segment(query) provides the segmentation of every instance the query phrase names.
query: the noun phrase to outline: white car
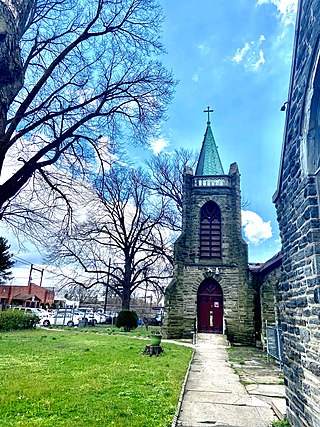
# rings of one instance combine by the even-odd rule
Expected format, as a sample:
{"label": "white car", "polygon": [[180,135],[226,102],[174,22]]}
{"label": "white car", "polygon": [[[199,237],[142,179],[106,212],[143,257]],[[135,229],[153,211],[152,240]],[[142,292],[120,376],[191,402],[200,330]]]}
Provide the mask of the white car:
{"label": "white car", "polygon": [[92,325],[96,325],[97,323],[101,323],[101,318],[98,314],[93,312],[92,308],[89,308],[81,307],[77,309],[82,314],[85,319],[87,319],[88,323]]}
{"label": "white car", "polygon": [[46,327],[53,325],[62,326],[66,326],[70,327],[77,326],[82,318],[82,316],[80,315],[70,313],[66,312],[57,312],[56,314],[50,315],[46,317],[41,318],[39,324],[42,326],[48,326]]}

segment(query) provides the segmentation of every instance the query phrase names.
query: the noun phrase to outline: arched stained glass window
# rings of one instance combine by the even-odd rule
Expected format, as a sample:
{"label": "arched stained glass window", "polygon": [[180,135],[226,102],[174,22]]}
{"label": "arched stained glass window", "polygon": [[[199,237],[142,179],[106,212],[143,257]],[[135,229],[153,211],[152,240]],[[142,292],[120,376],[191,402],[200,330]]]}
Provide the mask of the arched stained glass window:
{"label": "arched stained glass window", "polygon": [[204,259],[221,258],[221,212],[219,207],[214,201],[209,201],[201,208],[200,217],[200,258]]}

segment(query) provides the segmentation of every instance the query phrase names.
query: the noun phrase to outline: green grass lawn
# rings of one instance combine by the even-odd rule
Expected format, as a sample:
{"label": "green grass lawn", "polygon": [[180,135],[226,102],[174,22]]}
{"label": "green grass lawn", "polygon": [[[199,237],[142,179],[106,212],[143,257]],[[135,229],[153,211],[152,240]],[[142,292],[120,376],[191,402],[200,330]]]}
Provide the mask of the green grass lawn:
{"label": "green grass lawn", "polygon": [[135,329],[132,330],[128,332],[126,332],[121,328],[117,328],[116,326],[112,325],[107,325],[101,324],[103,325],[97,325],[93,327],[89,326],[80,330],[84,331],[84,332],[88,331],[92,331],[95,330],[96,332],[127,336],[129,335],[137,337],[147,337],[153,332],[162,330],[161,329],[161,328],[157,326],[149,326],[147,330],[145,326],[139,326]]}
{"label": "green grass lawn", "polygon": [[164,353],[159,357],[148,357],[141,354],[148,342],[130,337],[100,334],[95,331],[86,332],[47,330],[38,329],[31,331],[23,331],[0,334],[0,426],[84,426],[153,427],[170,426],[174,416],[182,384],[193,349],[164,343]]}

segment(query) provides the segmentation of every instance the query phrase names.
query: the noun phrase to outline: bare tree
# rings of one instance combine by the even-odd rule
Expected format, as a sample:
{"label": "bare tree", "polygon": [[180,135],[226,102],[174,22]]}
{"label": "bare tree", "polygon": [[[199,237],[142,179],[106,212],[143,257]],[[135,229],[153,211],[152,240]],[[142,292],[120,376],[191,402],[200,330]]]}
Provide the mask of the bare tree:
{"label": "bare tree", "polygon": [[[96,188],[91,200],[86,203],[87,219],[73,226],[73,231],[71,235],[61,233],[53,238],[56,243],[51,246],[49,260],[61,266],[71,265],[75,267],[76,275],[69,275],[65,283],[81,284],[87,288],[100,284],[106,284],[109,276],[109,286],[122,300],[122,307],[126,309],[130,308],[130,297],[135,290],[148,284],[150,290],[152,286],[160,289],[163,281],[171,277],[171,266],[168,262],[167,250],[164,248],[166,244],[161,225],[161,220],[166,209],[165,205],[153,200],[152,192],[148,190],[145,184],[148,178],[143,171],[125,167],[114,166],[105,176],[104,180],[96,181]],[[108,265],[109,258],[111,258],[110,269]]]}
{"label": "bare tree", "polygon": [[100,301],[103,297],[104,290],[101,285],[94,286],[88,289],[80,285],[76,286],[74,285],[64,289],[64,297],[71,300],[79,301],[80,305],[85,303],[89,304],[98,302],[100,296]]}
{"label": "bare tree", "polygon": [[174,85],[172,77],[154,57],[163,51],[159,38],[159,29],[162,19],[162,12],[156,0],[93,0],[86,2],[75,0],[0,0],[0,218],[10,211],[12,199],[23,190],[32,177],[50,190],[54,200],[68,204],[68,198],[61,175],[66,172],[78,178],[99,162],[103,171],[105,155],[116,140],[124,136],[138,143],[146,142],[146,135],[151,135],[157,124],[164,116],[166,106],[171,98]]}
{"label": "bare tree", "polygon": [[161,222],[172,231],[181,231],[182,207],[182,197],[183,175],[184,171],[187,166],[194,168],[198,158],[198,153],[185,149],[178,149],[171,153],[162,153],[158,155],[153,155],[146,163],[152,175],[152,179],[147,184],[148,187],[164,198],[167,204],[167,210]]}

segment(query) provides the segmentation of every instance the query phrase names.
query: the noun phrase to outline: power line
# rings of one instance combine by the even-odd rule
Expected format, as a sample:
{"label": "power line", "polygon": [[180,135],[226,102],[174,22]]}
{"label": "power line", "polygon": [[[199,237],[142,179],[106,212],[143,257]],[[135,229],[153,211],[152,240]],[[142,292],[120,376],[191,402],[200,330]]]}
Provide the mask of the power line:
{"label": "power line", "polygon": [[32,263],[19,257],[15,255],[13,255],[13,258],[22,263],[27,265],[31,265]]}
{"label": "power line", "polygon": [[[17,261],[22,263],[23,264],[30,266],[32,265],[37,266],[37,264],[35,264],[22,258],[17,256],[18,255],[13,255],[13,257],[12,258],[17,260]],[[41,267],[42,270],[47,270],[48,272],[47,268],[43,267]]]}

